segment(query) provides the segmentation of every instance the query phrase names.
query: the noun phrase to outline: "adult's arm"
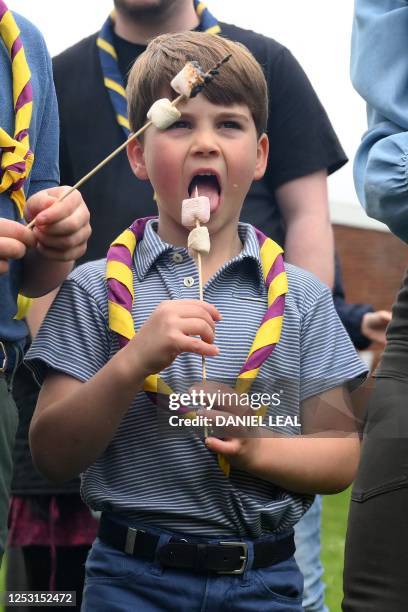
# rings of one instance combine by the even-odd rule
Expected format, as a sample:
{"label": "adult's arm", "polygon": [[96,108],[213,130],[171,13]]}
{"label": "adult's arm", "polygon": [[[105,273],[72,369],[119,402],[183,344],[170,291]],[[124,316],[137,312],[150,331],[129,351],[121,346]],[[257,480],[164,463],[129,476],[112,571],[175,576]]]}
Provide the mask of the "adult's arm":
{"label": "adult's arm", "polygon": [[329,287],[333,287],[334,273],[334,256],[333,237],[329,214],[327,188],[327,176],[342,166],[347,160],[325,111],[309,80],[299,64],[287,49],[283,48],[271,66],[267,75],[269,91],[270,111],[268,126],[268,133],[270,141],[270,157],[265,180],[273,190],[285,225],[285,251],[286,259],[314,273]]}
{"label": "adult's arm", "polygon": [[408,192],[407,169],[408,141],[408,63],[406,56],[406,39],[408,28],[408,3],[404,0],[356,0],[352,42],[351,76],[354,87],[367,102],[368,130],[364,135],[354,163],[354,176],[357,193],[360,201],[369,215],[387,224],[396,235],[408,243]]}
{"label": "adult's arm", "polygon": [[308,175],[288,182],[276,189],[276,198],[286,225],[285,256],[287,261],[314,273],[320,280],[330,287],[333,287],[334,275],[334,261],[333,254],[334,250],[333,233],[329,215],[327,191],[327,175],[326,170],[321,170]]}
{"label": "adult's arm", "polygon": [[[41,246],[28,251],[24,258],[24,269],[21,292],[31,298],[46,294],[61,284],[72,268],[75,259],[84,253],[89,232],[89,214],[78,191],[68,197],[61,205],[55,205],[46,215],[46,222],[42,213],[38,218],[48,224],[43,229],[43,234],[47,234],[46,240],[38,232],[38,223],[34,235]],[[63,189],[56,189],[59,181],[58,159],[59,151],[59,123],[57,102],[52,73],[51,60],[42,38],[44,68],[42,76],[42,95],[43,105],[38,118],[38,134],[35,144],[35,155],[28,193],[26,209],[28,220],[36,216],[50,202],[61,196]]]}

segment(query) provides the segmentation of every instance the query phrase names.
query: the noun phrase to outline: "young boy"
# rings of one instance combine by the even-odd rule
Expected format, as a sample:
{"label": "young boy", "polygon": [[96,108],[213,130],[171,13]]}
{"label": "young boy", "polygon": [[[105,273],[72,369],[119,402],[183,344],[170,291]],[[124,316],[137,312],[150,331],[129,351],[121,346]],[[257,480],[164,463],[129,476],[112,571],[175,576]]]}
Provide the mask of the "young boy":
{"label": "young boy", "polygon": [[[263,177],[268,155],[266,85],[262,70],[245,47],[208,34],[192,32],[160,36],[152,42],[131,71],[128,88],[131,129],[137,131],[155,99],[173,95],[168,83],[191,57],[208,70],[230,52],[233,56],[201,94],[180,104],[181,118],[165,131],[150,127],[139,142],[128,143],[130,165],[138,178],[153,182],[160,217],[134,224],[137,240],[129,275],[124,256],[118,256],[121,283],[109,281],[109,315],[104,259],[78,268],[62,288],[29,354],[38,377],[46,376],[29,434],[36,465],[50,478],[62,481],[81,473],[83,497],[93,509],[103,511],[99,535],[88,558],[83,610],[186,610],[301,610],[302,578],[293,558],[293,526],[312,503],[312,494],[340,491],[351,483],[357,464],[359,443],[354,431],[341,435],[332,432],[351,429],[344,384],[365,371],[334,311],[330,291],[311,275],[291,265],[285,266],[290,288],[286,298],[281,337],[269,339],[277,346],[264,362],[255,383],[267,388],[274,399],[266,416],[290,417],[281,430],[251,427],[220,439],[210,436],[204,441],[190,431],[180,435],[171,424],[175,414],[152,403],[152,375],[159,372],[161,379],[182,391],[203,378],[201,357],[205,355],[208,383],[194,389],[217,397],[213,412],[199,411],[200,415],[226,416],[243,412],[242,407],[222,402],[230,388],[223,383],[236,380],[267,309],[268,299],[260,248],[261,238],[252,226],[238,223],[241,208],[251,182]],[[186,249],[188,231],[181,223],[181,202],[196,191],[210,198],[210,254],[202,259],[206,302],[198,301],[198,268]],[[129,333],[129,316],[113,317],[122,310],[113,297],[131,312],[136,334]],[[220,467],[220,455],[232,465],[228,478]],[[295,419],[302,417],[302,436]],[[133,307],[128,300],[134,290]]]}

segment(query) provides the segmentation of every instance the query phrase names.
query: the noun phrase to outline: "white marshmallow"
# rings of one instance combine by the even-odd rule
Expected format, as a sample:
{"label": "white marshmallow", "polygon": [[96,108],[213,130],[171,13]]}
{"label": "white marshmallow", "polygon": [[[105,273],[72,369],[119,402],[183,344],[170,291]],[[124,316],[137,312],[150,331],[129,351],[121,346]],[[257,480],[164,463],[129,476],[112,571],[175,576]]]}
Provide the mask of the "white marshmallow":
{"label": "white marshmallow", "polygon": [[167,128],[180,118],[181,114],[177,108],[171,104],[170,99],[164,98],[155,101],[148,111],[147,116],[157,128],[163,130]]}
{"label": "white marshmallow", "polygon": [[193,229],[190,233],[188,237],[188,251],[191,256],[195,258],[197,253],[201,253],[208,254],[210,250],[210,238],[208,228],[204,226],[200,226]]}
{"label": "white marshmallow", "polygon": [[202,69],[197,62],[187,62],[183,68],[172,80],[170,84],[173,89],[178,93],[187,97],[190,97],[194,88],[203,84],[204,82]]}
{"label": "white marshmallow", "polygon": [[181,222],[184,227],[194,227],[196,224],[196,220],[202,223],[207,223],[210,218],[210,202],[208,197],[204,196],[198,196],[183,200],[181,214]]}

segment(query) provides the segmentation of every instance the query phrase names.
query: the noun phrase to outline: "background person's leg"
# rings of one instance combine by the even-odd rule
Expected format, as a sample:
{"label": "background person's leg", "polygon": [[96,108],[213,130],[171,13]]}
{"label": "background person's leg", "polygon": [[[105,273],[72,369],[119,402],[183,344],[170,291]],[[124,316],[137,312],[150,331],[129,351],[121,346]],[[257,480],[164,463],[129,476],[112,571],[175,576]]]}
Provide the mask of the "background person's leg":
{"label": "background person's leg", "polygon": [[[369,409],[369,430],[364,439],[362,454],[358,475],[353,488],[348,524],[345,555],[343,611],[348,612],[406,612],[408,597],[407,564],[408,552],[408,382],[395,379],[382,378],[377,380]],[[382,432],[392,436],[387,438],[382,437]]]}
{"label": "background person's leg", "polygon": [[[72,591],[76,591],[76,607],[70,607],[71,612],[75,610],[79,611],[81,607],[85,568],[85,563],[89,549],[89,546],[72,546],[68,547],[58,546],[56,549],[56,561],[55,590],[65,592]],[[49,591],[49,582],[52,569],[51,549],[46,546],[28,546],[23,549],[28,579],[28,586],[29,590],[38,591]],[[55,605],[52,610],[65,610],[65,607]],[[39,606],[36,610],[49,610],[49,608]]]}
{"label": "background person's leg", "polygon": [[407,570],[408,532],[408,274],[406,274],[403,285],[393,309],[393,317],[387,332],[387,345],[377,373],[376,383],[369,404],[362,448],[362,454],[357,477],[353,489],[345,551],[344,592],[343,611],[348,612],[402,612],[407,610],[408,592]]}
{"label": "background person's leg", "polygon": [[295,542],[296,546],[295,559],[304,578],[303,609],[308,612],[327,612],[327,608],[324,603],[324,594],[325,586],[322,580],[323,568],[320,557],[320,539],[322,500],[321,496],[316,496],[315,501],[295,527]]}
{"label": "background person's leg", "polygon": [[0,565],[5,548],[7,536],[7,526],[9,506],[9,500],[12,472],[12,454],[17,426],[18,420],[17,409],[8,387],[7,382],[4,376],[0,375]]}

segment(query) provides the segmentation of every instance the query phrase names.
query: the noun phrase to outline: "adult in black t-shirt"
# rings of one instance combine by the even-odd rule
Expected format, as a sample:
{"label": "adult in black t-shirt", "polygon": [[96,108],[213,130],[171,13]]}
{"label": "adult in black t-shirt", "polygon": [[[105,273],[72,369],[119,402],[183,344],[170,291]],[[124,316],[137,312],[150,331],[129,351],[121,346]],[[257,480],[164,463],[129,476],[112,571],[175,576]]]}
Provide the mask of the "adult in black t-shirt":
{"label": "adult in black t-shirt", "polygon": [[[241,219],[252,223],[284,246],[287,260],[310,270],[332,287],[333,281],[333,243],[327,203],[326,176],[345,164],[346,158],[324,110],[304,72],[289,51],[274,40],[229,24],[219,23],[221,35],[245,44],[264,68],[270,93],[270,109],[268,127],[270,154],[267,172],[264,179],[253,184],[243,208]],[[61,120],[60,170],[62,183],[73,184],[126,138],[116,118],[108,91],[105,86],[97,42],[98,34],[94,34],[65,51],[54,59],[54,73]],[[137,217],[156,213],[151,186],[146,182],[135,179],[123,152],[80,189],[90,210],[93,232],[84,261],[105,256],[109,243]],[[166,30],[167,20],[158,18],[164,7],[149,11],[147,7],[159,4],[142,0],[116,0],[117,12],[113,35],[113,45],[117,54],[120,73],[125,83],[127,73],[133,62],[144,49],[148,39]],[[175,30],[174,16],[177,10],[177,29],[200,28],[192,0],[174,0],[161,4],[173,7],[174,13],[166,15]]]}

